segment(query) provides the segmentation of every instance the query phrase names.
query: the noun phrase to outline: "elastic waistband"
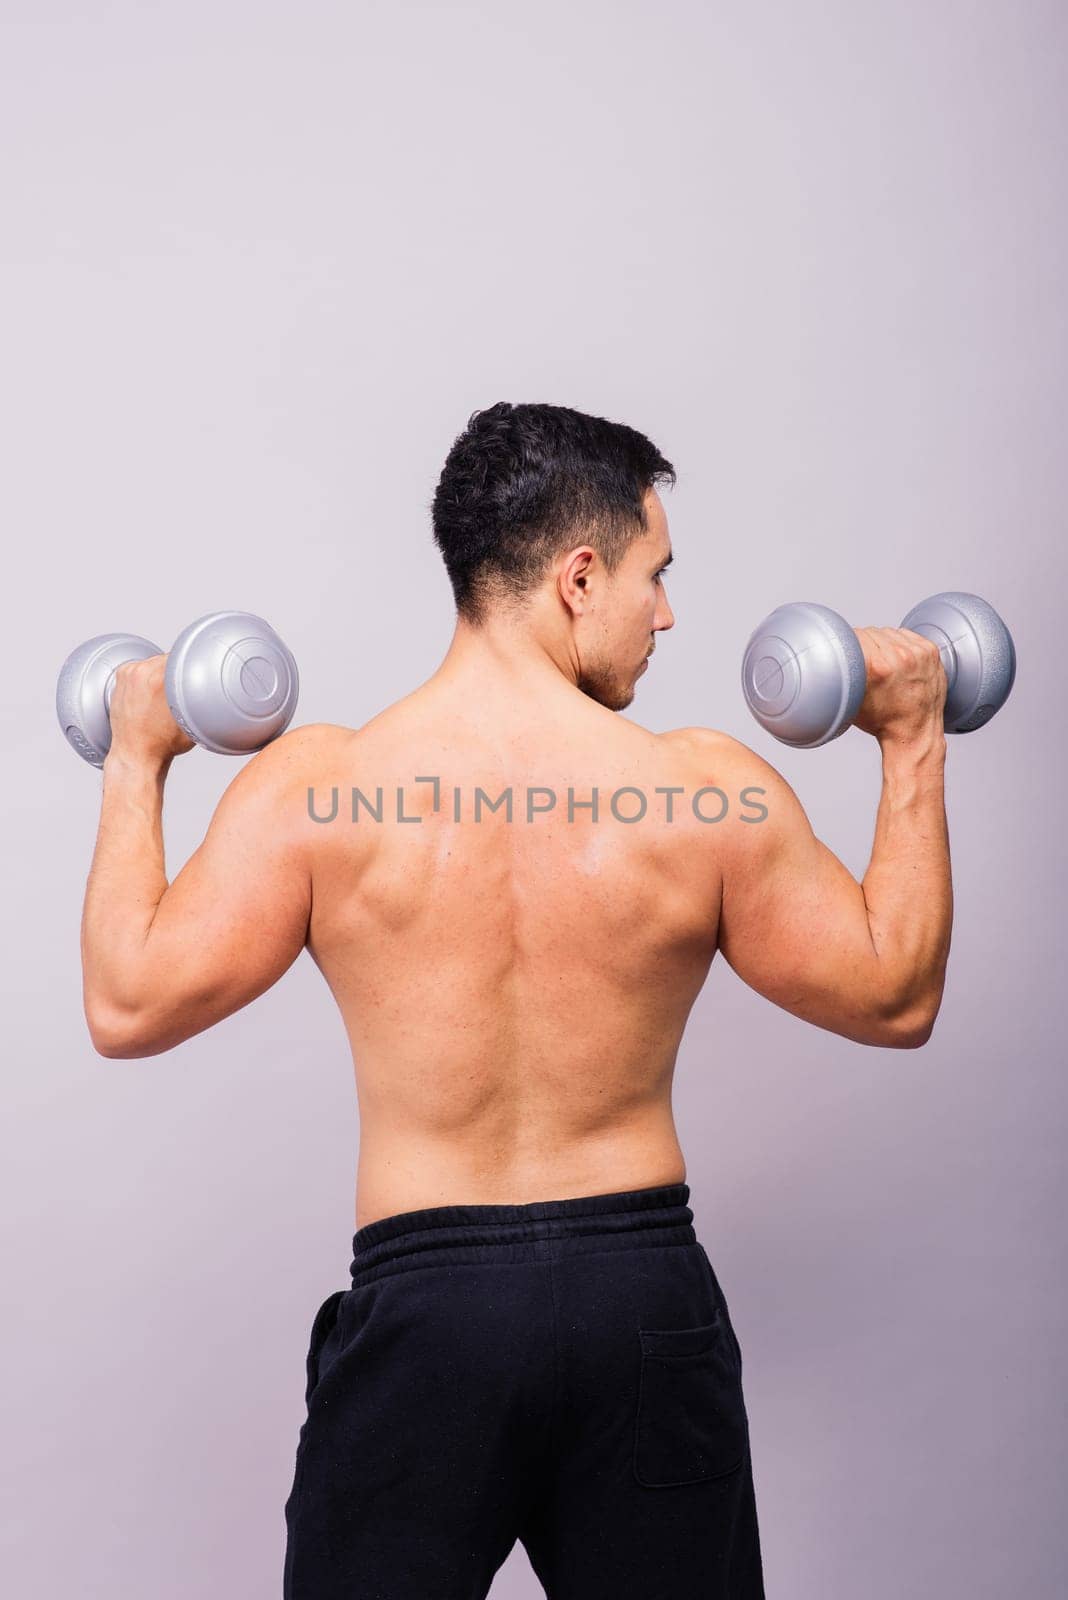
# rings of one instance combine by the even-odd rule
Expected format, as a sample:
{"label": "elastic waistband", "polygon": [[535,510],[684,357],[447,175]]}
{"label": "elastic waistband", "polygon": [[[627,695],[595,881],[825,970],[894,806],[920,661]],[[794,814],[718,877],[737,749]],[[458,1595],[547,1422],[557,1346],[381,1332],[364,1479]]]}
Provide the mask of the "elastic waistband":
{"label": "elastic waistband", "polygon": [[363,1282],[399,1265],[425,1265],[426,1252],[450,1251],[449,1260],[482,1258],[478,1253],[494,1246],[500,1259],[539,1259],[553,1253],[553,1241],[573,1241],[566,1249],[581,1249],[581,1238],[595,1239],[611,1248],[643,1244],[696,1243],[688,1184],[680,1183],[636,1190],[518,1204],[456,1205],[420,1209],[381,1218],[357,1230],[353,1237],[352,1280]]}

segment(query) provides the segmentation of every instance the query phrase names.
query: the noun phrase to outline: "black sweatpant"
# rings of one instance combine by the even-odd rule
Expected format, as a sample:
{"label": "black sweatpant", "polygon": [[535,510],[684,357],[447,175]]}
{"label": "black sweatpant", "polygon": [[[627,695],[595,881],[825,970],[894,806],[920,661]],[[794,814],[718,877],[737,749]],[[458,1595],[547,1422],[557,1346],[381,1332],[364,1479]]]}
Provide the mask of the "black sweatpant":
{"label": "black sweatpant", "polygon": [[763,1600],[764,1590],[739,1348],[719,1282],[693,1228],[688,1185],[675,1185],[525,1204],[441,1206],[388,1216],[356,1230],[350,1288],[331,1293],[314,1317],[307,1359],[306,1418],[300,1430],[292,1489],[285,1506],[284,1600],[482,1600],[518,1538],[550,1600]]}

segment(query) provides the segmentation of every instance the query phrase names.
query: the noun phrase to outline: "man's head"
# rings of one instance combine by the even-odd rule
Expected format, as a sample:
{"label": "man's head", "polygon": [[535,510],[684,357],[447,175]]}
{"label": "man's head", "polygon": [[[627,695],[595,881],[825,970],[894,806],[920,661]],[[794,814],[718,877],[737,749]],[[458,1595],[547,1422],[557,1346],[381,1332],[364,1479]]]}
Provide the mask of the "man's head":
{"label": "man's head", "polygon": [[656,631],[673,625],[660,576],[672,556],[667,521],[655,484],[676,482],[674,468],[645,436],[631,428],[561,406],[502,402],[473,414],[448,454],[432,503],[434,540],[443,554],[461,621],[476,629],[505,618],[516,627],[534,628],[554,655],[564,655],[580,689],[614,710],[629,705]]}

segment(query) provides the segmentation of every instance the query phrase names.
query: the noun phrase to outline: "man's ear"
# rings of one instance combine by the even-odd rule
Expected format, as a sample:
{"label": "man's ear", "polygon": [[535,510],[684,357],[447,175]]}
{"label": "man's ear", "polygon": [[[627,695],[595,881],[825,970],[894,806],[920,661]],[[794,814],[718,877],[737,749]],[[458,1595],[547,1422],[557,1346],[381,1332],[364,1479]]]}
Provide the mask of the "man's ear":
{"label": "man's ear", "polygon": [[558,587],[565,604],[571,607],[586,598],[587,579],[591,574],[591,570],[595,557],[592,547],[587,545],[578,547],[569,553],[561,568],[558,579]]}

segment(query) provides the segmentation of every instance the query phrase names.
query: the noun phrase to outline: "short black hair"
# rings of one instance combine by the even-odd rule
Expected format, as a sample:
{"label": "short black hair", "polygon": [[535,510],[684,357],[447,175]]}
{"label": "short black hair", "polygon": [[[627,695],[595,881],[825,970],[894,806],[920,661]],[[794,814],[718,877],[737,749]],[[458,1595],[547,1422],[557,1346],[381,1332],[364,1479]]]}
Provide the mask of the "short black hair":
{"label": "short black hair", "polygon": [[628,426],[555,404],[500,402],[472,414],[449,450],[431,505],[434,540],[443,555],[458,613],[473,624],[483,622],[491,599],[520,601],[539,583],[552,559],[572,542],[587,542],[596,549],[610,572],[615,569],[633,539],[647,530],[643,501],[647,489],[658,482],[676,483],[675,470],[646,436]]}

